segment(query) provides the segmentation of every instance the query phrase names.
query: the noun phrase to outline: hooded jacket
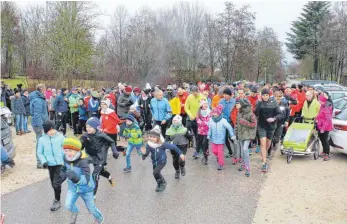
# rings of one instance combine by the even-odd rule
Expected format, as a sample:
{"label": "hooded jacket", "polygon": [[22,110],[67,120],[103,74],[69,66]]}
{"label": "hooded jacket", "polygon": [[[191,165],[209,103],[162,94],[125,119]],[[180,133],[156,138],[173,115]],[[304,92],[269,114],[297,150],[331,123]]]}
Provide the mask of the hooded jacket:
{"label": "hooded jacket", "polygon": [[71,94],[69,98],[69,102],[70,112],[73,113],[78,112],[78,101],[81,97],[80,95],[76,94]]}
{"label": "hooded jacket", "polygon": [[309,105],[307,99],[304,103],[302,111],[302,117],[309,119],[313,119],[313,118],[317,117],[318,114],[321,106],[319,102],[315,97]]}
{"label": "hooded jacket", "polygon": [[118,130],[117,127],[120,123],[121,121],[115,112],[115,111],[109,108],[108,107],[105,111],[101,110],[101,115],[100,119],[101,123],[101,129],[102,129],[104,133],[111,134],[118,134]]}
{"label": "hooded jacket", "polygon": [[48,116],[46,99],[42,93],[38,91],[33,91],[35,92],[30,93],[29,97],[30,103],[30,112],[32,116],[32,126],[35,127],[42,127],[44,121],[48,120]]}
{"label": "hooded jacket", "polygon": [[151,145],[150,141],[146,146],[146,153],[142,155],[144,160],[151,152],[151,157],[153,165],[156,166],[159,164],[165,164],[167,163],[167,159],[166,150],[168,149],[173,151],[180,155],[182,154],[181,150],[175,145],[167,143],[160,144],[156,145],[156,147],[151,146]]}
{"label": "hooded jacket", "polygon": [[231,116],[230,116],[232,112],[233,108],[234,109],[236,102],[237,101],[233,98],[232,97],[229,101],[225,101],[227,100],[223,98],[218,104],[223,106],[223,110],[222,114],[224,119],[226,119],[228,123],[231,123]]}
{"label": "hooded jacket", "polygon": [[202,109],[200,109],[197,117],[196,118],[197,123],[198,127],[198,134],[200,135],[207,136],[208,134],[209,127],[209,123],[211,118],[211,115],[209,114],[205,117],[201,115],[200,110]]}
{"label": "hooded jacket", "polygon": [[228,130],[230,136],[234,136],[234,132],[232,126],[228,123],[226,119],[222,118],[222,119],[217,122],[216,122],[212,119],[210,120],[209,125],[208,137],[214,145],[215,144],[225,144],[226,136],[226,130]]}
{"label": "hooded jacket", "polygon": [[142,146],[142,133],[137,123],[133,122],[134,123],[130,126],[128,126],[126,125],[124,130],[123,132],[123,136],[127,138],[129,143],[134,145],[137,146]]}
{"label": "hooded jacket", "polygon": [[150,103],[151,107],[152,114],[155,121],[162,121],[166,120],[167,121],[171,118],[172,114],[171,115],[172,111],[168,101],[166,98],[162,98],[161,100],[157,100],[156,98],[152,98]]}
{"label": "hooded jacket", "polygon": [[127,95],[123,93],[118,97],[117,104],[117,113],[120,118],[125,118],[127,115],[129,111],[130,107],[134,102],[132,100],[130,95]]}
{"label": "hooded jacket", "polygon": [[46,134],[43,135],[39,138],[38,143],[37,152],[37,156],[42,164],[46,163],[47,161],[48,166],[52,166],[63,165],[64,163],[64,154],[63,147],[64,137],[61,133],[57,132],[56,133],[56,134],[52,137]]}
{"label": "hooded jacket", "polygon": [[171,126],[166,132],[166,136],[168,141],[172,141],[173,144],[177,146],[187,146],[190,140],[191,141],[193,138],[193,134],[186,128],[181,125],[177,128],[174,128],[171,124]]}
{"label": "hooded jacket", "polygon": [[87,121],[88,120],[88,116],[87,109],[84,103],[83,105],[79,105],[78,109],[79,115],[79,120]]}
{"label": "hooded jacket", "polygon": [[333,129],[332,119],[333,115],[333,108],[331,102],[327,101],[326,103],[321,105],[320,108],[320,110],[316,118],[317,122],[317,129],[323,132],[330,131]]}
{"label": "hooded jacket", "polygon": [[25,109],[25,115],[28,116],[30,115],[30,101],[28,97],[23,95],[22,98]]}
{"label": "hooded jacket", "polygon": [[82,144],[82,150],[83,148],[86,150],[87,154],[91,156],[93,164],[106,164],[107,162],[107,152],[110,145],[114,154],[117,154],[118,152],[116,148],[114,140],[104,133],[101,132],[97,130],[94,134],[90,134],[86,133],[83,134],[80,139]]}
{"label": "hooded jacket", "polygon": [[238,114],[237,119],[235,130],[235,136],[236,134],[238,140],[242,141],[255,139],[257,130],[257,121],[256,117],[252,111],[252,106],[250,105],[248,106],[240,109]]}
{"label": "hooded jacket", "polygon": [[172,114],[175,115],[180,115],[181,113],[181,103],[179,98],[177,97],[172,97],[174,98],[170,99],[169,103],[172,110]]}
{"label": "hooded jacket", "polygon": [[13,114],[18,115],[24,115],[26,112],[22,97],[16,98],[18,97],[14,97],[11,101],[11,110]]}
{"label": "hooded jacket", "polygon": [[81,151],[81,157],[76,160],[71,162],[71,161],[66,160],[66,158],[64,159],[65,163],[65,170],[64,168],[62,172],[62,176],[65,180],[66,176],[66,172],[72,170],[70,171],[74,171],[77,175],[79,179],[79,183],[74,183],[70,180],[69,179],[67,180],[68,186],[68,191],[76,193],[84,193],[93,192],[95,187],[95,183],[92,176],[93,170],[93,166],[92,166],[90,157],[83,151]]}
{"label": "hooded jacket", "polygon": [[68,102],[65,101],[65,97],[66,97],[62,92],[60,95],[56,97],[55,101],[53,103],[53,108],[55,109],[56,113],[60,113],[59,112],[63,113],[68,111]]}

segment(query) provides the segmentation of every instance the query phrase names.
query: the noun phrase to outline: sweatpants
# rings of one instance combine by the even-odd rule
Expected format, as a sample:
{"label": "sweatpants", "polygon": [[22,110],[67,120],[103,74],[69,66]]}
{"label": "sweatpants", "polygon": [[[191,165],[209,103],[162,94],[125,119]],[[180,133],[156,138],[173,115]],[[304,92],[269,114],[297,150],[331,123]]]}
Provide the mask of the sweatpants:
{"label": "sweatpants", "polygon": [[209,153],[208,149],[209,147],[209,140],[208,140],[206,135],[198,135],[197,142],[197,151],[199,154],[202,150],[204,157],[208,157]]}
{"label": "sweatpants", "polygon": [[[178,171],[180,167],[185,167],[185,161],[181,161],[180,158],[179,154],[175,153],[177,152],[172,151],[171,152],[173,159],[173,166],[176,171]],[[188,145],[180,145],[182,146],[177,146],[182,152],[185,156],[187,152]]]}
{"label": "sweatpants", "polygon": [[86,124],[87,120],[83,120],[79,119],[78,128],[78,134],[83,134],[81,133],[86,132]]}
{"label": "sweatpants", "polygon": [[193,143],[192,141],[193,148],[196,148],[196,153],[197,151],[197,146],[198,130],[198,126],[196,120],[191,121],[188,116],[186,123],[187,124],[186,128],[191,131],[193,132],[194,136],[193,141],[192,139]]}
{"label": "sweatpants", "polygon": [[232,156],[233,152],[231,148],[229,136],[228,130],[226,130],[226,133],[225,144],[228,150],[230,156],[231,154]]}
{"label": "sweatpants", "polygon": [[328,156],[330,153],[329,138],[329,131],[324,131],[326,132],[322,133],[319,131],[318,135],[322,144],[323,149],[323,153],[327,154]]}
{"label": "sweatpants", "polygon": [[[58,114],[60,113],[56,113],[56,130],[61,130],[63,133],[63,135],[66,135],[67,128],[67,124],[68,116],[67,112],[61,112],[61,115]],[[61,128],[62,125],[62,130]]]}
{"label": "sweatpants", "polygon": [[244,141],[239,141],[241,147],[241,151],[243,162],[244,165],[246,169],[250,170],[251,166],[250,165],[249,148],[250,140],[242,140]]}
{"label": "sweatpants", "polygon": [[105,169],[104,165],[100,164],[94,164],[94,170],[92,175],[95,182],[94,196],[95,195],[96,195],[98,187],[99,179],[100,179],[100,175],[108,179],[112,175]]}
{"label": "sweatpants", "polygon": [[212,143],[211,145],[213,154],[217,157],[218,163],[220,165],[224,166],[224,144],[216,144]]}
{"label": "sweatpants", "polygon": [[62,165],[58,165],[56,166],[48,166],[49,175],[51,182],[52,187],[53,187],[55,198],[55,200],[60,201],[61,191],[62,179],[60,175]]}
{"label": "sweatpants", "polygon": [[78,130],[77,128],[79,113],[77,112],[73,112],[75,113],[71,113],[71,117],[72,121],[71,119],[72,124],[72,128],[73,128],[74,135],[78,134]]}

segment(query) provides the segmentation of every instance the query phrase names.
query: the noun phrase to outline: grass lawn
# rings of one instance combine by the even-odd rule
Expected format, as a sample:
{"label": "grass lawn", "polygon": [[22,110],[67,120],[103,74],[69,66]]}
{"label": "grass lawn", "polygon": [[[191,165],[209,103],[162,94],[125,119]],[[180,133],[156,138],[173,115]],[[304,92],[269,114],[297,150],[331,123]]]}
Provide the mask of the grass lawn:
{"label": "grass lawn", "polygon": [[10,85],[10,87],[14,89],[15,88],[17,88],[17,84],[23,84],[23,87],[21,88],[27,88],[28,86],[28,84],[25,77],[17,77],[14,79],[1,79],[2,82],[3,80],[5,84]]}

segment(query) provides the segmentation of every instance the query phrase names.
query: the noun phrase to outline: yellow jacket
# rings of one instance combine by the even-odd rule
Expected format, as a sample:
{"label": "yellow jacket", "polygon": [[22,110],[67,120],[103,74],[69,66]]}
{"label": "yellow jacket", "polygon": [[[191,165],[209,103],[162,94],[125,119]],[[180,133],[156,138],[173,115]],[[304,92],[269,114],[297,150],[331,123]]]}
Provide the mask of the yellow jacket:
{"label": "yellow jacket", "polygon": [[308,107],[307,99],[304,103],[302,111],[302,117],[311,119],[316,117],[318,114],[320,110],[320,104],[317,99],[313,99],[313,100],[310,105],[310,107]]}
{"label": "yellow jacket", "polygon": [[172,98],[169,102],[170,106],[172,110],[172,114],[175,115],[180,115],[181,111],[181,106],[180,99],[177,97]]}

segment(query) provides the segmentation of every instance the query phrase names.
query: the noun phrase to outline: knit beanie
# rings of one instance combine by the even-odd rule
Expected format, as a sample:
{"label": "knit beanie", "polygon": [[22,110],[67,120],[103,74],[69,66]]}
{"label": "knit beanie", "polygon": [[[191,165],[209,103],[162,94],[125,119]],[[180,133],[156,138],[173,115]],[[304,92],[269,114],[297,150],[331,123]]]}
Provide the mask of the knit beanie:
{"label": "knit beanie", "polygon": [[129,120],[133,122],[136,122],[136,120],[134,116],[130,115],[128,115],[126,119],[127,120]]}
{"label": "knit beanie", "polygon": [[97,91],[93,91],[92,93],[92,97],[98,98],[99,96],[99,95]]}
{"label": "knit beanie", "polygon": [[297,89],[296,84],[292,84],[291,87],[292,88],[296,89],[296,87]]}
{"label": "knit beanie", "polygon": [[75,138],[65,138],[63,142],[63,149],[69,149],[77,151],[81,151],[82,145],[79,139]]}
{"label": "knit beanie", "polygon": [[88,125],[95,129],[96,131],[99,126],[100,126],[100,122],[98,118],[94,117],[90,118],[89,118],[86,123],[86,125]]}
{"label": "knit beanie", "polygon": [[223,106],[221,105],[219,105],[213,109],[211,113],[212,116],[217,115],[217,116],[221,115],[223,110]]}
{"label": "knit beanie", "polygon": [[102,103],[100,104],[104,104],[103,103],[107,105],[108,109],[109,107],[111,102],[110,101],[108,98],[106,98],[100,102]]}
{"label": "knit beanie", "polygon": [[133,91],[135,93],[141,93],[141,89],[139,87],[135,87]]}
{"label": "knit beanie", "polygon": [[176,115],[173,119],[172,121],[173,123],[181,125],[182,123],[182,117],[180,115]]}
{"label": "knit beanie", "polygon": [[52,129],[54,129],[55,125],[53,121],[49,120],[47,120],[43,123],[43,127],[44,133],[46,133]]}
{"label": "knit beanie", "polygon": [[258,93],[258,90],[256,86],[252,86],[251,88],[251,92],[254,93]]}
{"label": "knit beanie", "polygon": [[61,88],[61,92],[62,94],[68,89],[65,88]]}
{"label": "knit beanie", "polygon": [[150,131],[149,135],[155,137],[159,138],[160,140],[161,136],[161,130],[159,126],[157,125]]}
{"label": "knit beanie", "polygon": [[270,92],[268,88],[264,88],[263,90],[262,88],[261,95],[267,95],[265,94],[269,95]]}
{"label": "knit beanie", "polygon": [[227,87],[225,87],[223,91],[223,95],[224,94],[231,96],[232,95],[232,91],[231,88]]}
{"label": "knit beanie", "polygon": [[130,86],[126,86],[128,87],[125,87],[124,91],[125,89],[125,92],[130,93],[132,92],[132,88]]}

